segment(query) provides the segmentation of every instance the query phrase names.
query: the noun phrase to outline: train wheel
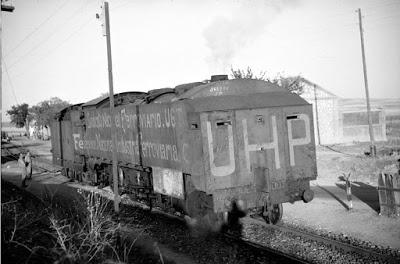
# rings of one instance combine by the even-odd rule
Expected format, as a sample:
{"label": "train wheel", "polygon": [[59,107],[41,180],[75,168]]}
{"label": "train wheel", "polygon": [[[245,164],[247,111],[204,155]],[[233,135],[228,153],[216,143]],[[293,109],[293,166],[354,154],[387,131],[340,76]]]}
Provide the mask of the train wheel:
{"label": "train wheel", "polygon": [[149,211],[151,212],[153,207],[153,203],[152,199],[148,193],[146,197],[147,203],[147,204],[149,207]]}
{"label": "train wheel", "polygon": [[283,209],[282,204],[273,204],[271,210],[272,211],[265,210],[262,215],[267,224],[277,224],[282,218],[283,213]]}

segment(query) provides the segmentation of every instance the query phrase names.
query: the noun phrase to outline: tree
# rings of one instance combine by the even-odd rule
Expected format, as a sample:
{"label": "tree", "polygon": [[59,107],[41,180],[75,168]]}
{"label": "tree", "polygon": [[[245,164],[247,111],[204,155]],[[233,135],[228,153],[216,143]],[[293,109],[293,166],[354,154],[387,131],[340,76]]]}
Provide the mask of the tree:
{"label": "tree", "polygon": [[304,87],[303,78],[300,76],[285,77],[280,75],[279,76],[275,78],[272,82],[277,84],[286,89],[290,92],[293,93],[300,95],[302,94],[304,90]]}
{"label": "tree", "polygon": [[7,114],[9,115],[11,119],[11,123],[15,124],[17,128],[21,128],[25,127],[28,137],[29,135],[29,122],[31,121],[31,117],[29,114],[29,105],[25,103],[19,105],[11,106],[11,110],[7,110]]}
{"label": "tree", "polygon": [[249,79],[266,80],[264,81],[269,80],[265,77],[266,73],[267,72],[261,72],[257,75],[254,73],[250,67],[246,67],[248,68],[245,70],[238,69],[236,70],[232,68],[231,69],[231,74],[234,79]]}
{"label": "tree", "polygon": [[63,101],[57,97],[53,97],[48,100],[43,101],[34,106],[29,109],[34,121],[35,121],[35,125],[38,130],[42,130],[44,128],[48,129],[50,126],[51,121],[54,117],[56,113],[60,111],[71,104],[66,101]]}
{"label": "tree", "polygon": [[231,69],[231,76],[235,79],[254,79],[267,81],[278,85],[288,90],[289,92],[299,94],[299,95],[303,93],[304,83],[303,85],[302,79],[303,79],[300,75],[298,76],[286,77],[281,74],[279,74],[275,77],[271,79],[271,78],[266,77],[266,71],[258,73],[260,74],[255,74],[251,68],[249,67],[245,70],[238,69],[236,70],[232,68]]}

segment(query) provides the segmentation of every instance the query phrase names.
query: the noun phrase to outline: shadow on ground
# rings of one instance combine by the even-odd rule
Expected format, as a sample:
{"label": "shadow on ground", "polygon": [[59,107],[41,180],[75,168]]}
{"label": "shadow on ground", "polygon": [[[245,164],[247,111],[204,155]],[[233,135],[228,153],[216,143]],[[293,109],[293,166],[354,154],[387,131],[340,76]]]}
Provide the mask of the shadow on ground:
{"label": "shadow on ground", "polygon": [[[323,187],[319,185],[318,186],[318,187],[327,193],[336,200],[347,210],[349,210],[350,209],[346,202],[343,201],[337,196],[332,192],[329,189],[328,191],[329,187],[325,186],[327,187]],[[330,186],[330,188],[334,188],[336,187]]]}
{"label": "shadow on ground", "polygon": [[[378,213],[380,212],[379,198],[378,191],[375,187],[368,184],[366,184],[362,182],[352,182],[351,191],[352,191],[352,195],[356,197],[360,200],[362,201]],[[343,184],[336,183],[336,186],[340,188],[345,191],[346,191],[345,185],[344,181]]]}

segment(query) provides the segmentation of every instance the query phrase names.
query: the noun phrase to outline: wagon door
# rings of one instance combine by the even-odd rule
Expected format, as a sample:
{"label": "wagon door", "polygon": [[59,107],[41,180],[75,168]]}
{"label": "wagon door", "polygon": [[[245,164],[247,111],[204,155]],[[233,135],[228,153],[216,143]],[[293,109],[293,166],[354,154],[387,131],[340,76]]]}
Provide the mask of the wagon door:
{"label": "wagon door", "polygon": [[235,129],[236,123],[233,111],[215,111],[217,112],[205,113],[201,115],[203,142],[205,171],[208,176],[207,183],[207,190],[212,191],[219,189],[225,189],[243,185],[243,180],[237,173],[237,165],[236,157],[237,147],[234,145],[236,141]]}
{"label": "wagon door", "polygon": [[50,125],[51,135],[52,155],[53,159],[53,163],[57,165],[62,165],[61,163],[62,155],[60,141],[60,123],[57,119],[57,121],[52,121]]}
{"label": "wagon door", "polygon": [[284,115],[284,122],[286,123],[287,131],[287,137],[285,149],[287,168],[288,166],[287,174],[290,180],[289,185],[293,190],[299,187],[294,185],[304,185],[306,180],[307,181],[316,179],[317,172],[316,169],[316,163],[315,146],[312,110],[311,105],[304,105],[306,106],[286,107],[283,109]]}
{"label": "wagon door", "polygon": [[68,167],[72,166],[72,164],[74,160],[74,143],[72,137],[72,124],[70,120],[65,120],[67,121],[61,121],[61,132],[62,130],[61,137],[61,142],[62,146],[61,150],[62,152],[63,164]]}

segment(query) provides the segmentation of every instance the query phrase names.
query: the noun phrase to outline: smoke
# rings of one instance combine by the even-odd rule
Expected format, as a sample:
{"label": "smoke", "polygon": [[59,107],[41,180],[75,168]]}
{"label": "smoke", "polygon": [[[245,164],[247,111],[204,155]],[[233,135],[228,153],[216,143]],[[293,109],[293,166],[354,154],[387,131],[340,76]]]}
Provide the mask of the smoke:
{"label": "smoke", "polygon": [[214,19],[208,27],[206,27],[203,33],[207,45],[211,52],[210,57],[206,58],[210,68],[213,73],[224,73],[230,66],[236,54],[250,42],[255,40],[259,35],[263,33],[268,24],[272,22],[283,9],[293,7],[297,1],[291,0],[282,1],[277,0],[273,1],[259,0],[248,0],[241,3],[232,13],[232,17],[227,17],[219,16]]}

